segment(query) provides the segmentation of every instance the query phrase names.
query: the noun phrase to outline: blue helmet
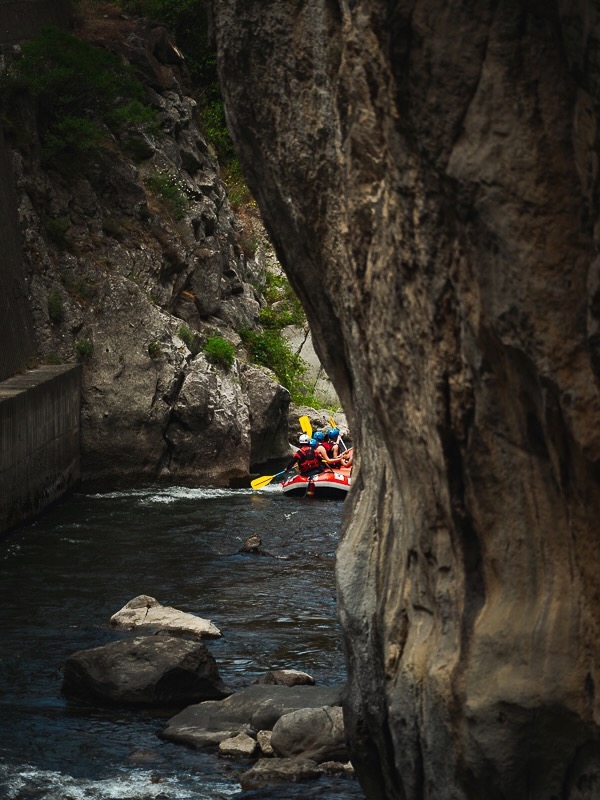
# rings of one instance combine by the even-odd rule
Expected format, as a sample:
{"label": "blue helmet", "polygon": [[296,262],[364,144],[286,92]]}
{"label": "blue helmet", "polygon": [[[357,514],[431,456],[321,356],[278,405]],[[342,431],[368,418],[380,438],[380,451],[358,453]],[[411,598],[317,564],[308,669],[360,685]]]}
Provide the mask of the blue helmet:
{"label": "blue helmet", "polygon": [[328,438],[331,439],[336,439],[339,435],[339,429],[335,428],[331,428],[327,433]]}
{"label": "blue helmet", "polygon": [[321,442],[324,441],[325,436],[323,432],[322,431],[318,431],[314,433],[314,438],[317,442]]}
{"label": "blue helmet", "polygon": [[310,446],[314,448],[315,447],[317,446],[317,442],[314,438],[310,438],[309,442]]}

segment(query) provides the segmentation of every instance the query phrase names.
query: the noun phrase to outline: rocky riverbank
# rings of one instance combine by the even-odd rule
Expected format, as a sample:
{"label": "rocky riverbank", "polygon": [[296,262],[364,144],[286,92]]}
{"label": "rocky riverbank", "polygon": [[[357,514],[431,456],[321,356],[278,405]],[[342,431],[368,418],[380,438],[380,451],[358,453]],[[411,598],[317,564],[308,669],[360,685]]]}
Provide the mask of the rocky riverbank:
{"label": "rocky riverbank", "polygon": [[[185,61],[163,27],[157,24],[116,14],[81,24],[76,40],[117,57],[142,85],[144,105],[155,121],[152,126],[132,122],[120,128],[105,127],[101,144],[70,158],[49,157],[47,139],[43,138],[44,111],[18,83],[7,112],[7,137],[12,153],[38,363],[67,363],[76,359],[83,363],[82,468],[84,488],[154,481],[222,485],[248,475],[250,464],[288,455],[287,413],[290,395],[268,370],[249,364],[238,331],[256,327],[263,300],[264,255],[271,245],[259,224],[250,232],[243,228],[230,206],[216,159],[202,131]],[[12,47],[5,54],[15,69],[22,57],[21,49]]]}

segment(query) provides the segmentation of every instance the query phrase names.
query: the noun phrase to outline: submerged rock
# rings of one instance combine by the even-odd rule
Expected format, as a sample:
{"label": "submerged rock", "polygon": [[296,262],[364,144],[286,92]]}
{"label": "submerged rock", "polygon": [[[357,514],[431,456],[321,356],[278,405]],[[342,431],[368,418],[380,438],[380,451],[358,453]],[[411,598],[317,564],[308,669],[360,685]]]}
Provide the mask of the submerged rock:
{"label": "submerged rock", "polygon": [[313,780],[320,777],[321,773],[316,762],[307,759],[287,758],[272,759],[268,758],[261,758],[250,769],[240,775],[239,779],[242,790],[247,791],[261,788],[265,786],[281,783],[295,783],[303,781]]}
{"label": "submerged rock", "polygon": [[307,673],[298,670],[288,669],[282,669],[278,670],[271,670],[259,677],[254,682],[255,684],[270,685],[283,685],[287,686],[304,685],[315,685],[315,679]]}

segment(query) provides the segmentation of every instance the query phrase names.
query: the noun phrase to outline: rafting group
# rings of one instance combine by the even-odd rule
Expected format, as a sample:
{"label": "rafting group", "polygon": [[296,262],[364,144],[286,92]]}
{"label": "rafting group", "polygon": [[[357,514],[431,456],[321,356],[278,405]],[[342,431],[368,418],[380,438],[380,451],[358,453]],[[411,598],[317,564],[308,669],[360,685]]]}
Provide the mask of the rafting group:
{"label": "rafting group", "polygon": [[286,468],[275,476],[264,476],[251,482],[252,489],[263,488],[275,478],[284,476],[281,485],[283,493],[292,496],[344,499],[351,486],[351,477],[353,462],[353,448],[346,448],[338,428],[334,426],[324,431],[313,431],[307,416],[299,419],[302,431],[298,439],[298,447]]}

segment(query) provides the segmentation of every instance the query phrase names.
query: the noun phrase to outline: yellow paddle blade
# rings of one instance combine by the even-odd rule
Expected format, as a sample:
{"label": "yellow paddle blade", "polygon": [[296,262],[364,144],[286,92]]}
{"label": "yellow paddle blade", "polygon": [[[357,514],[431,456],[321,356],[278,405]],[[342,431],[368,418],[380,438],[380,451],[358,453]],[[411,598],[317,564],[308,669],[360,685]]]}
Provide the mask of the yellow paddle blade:
{"label": "yellow paddle blade", "polygon": [[300,426],[303,432],[311,438],[312,438],[312,427],[308,416],[300,416],[299,419]]}
{"label": "yellow paddle blade", "polygon": [[278,475],[272,475],[270,476],[263,476],[251,481],[251,488],[255,490],[266,486]]}
{"label": "yellow paddle blade", "polygon": [[329,422],[332,428],[337,428],[337,426],[333,417],[329,417]]}

